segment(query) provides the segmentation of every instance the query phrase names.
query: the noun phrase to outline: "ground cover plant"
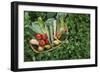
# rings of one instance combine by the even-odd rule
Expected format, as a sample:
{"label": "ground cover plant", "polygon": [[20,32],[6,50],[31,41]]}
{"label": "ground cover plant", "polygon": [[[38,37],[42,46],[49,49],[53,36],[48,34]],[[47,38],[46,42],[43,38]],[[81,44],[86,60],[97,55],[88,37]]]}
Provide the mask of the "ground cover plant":
{"label": "ground cover plant", "polygon": [[[24,60],[25,62],[34,61],[39,61],[56,60],[62,60],[79,59],[86,59],[90,58],[90,15],[88,14],[71,13],[67,13],[53,12],[39,12],[29,11],[25,11],[24,14]],[[45,26],[47,22],[47,27],[50,22],[51,24],[53,20],[58,20],[57,27],[59,24],[59,22],[63,24],[64,22],[64,25],[65,26],[62,25],[61,25],[64,31],[64,26],[68,27],[67,28],[68,30],[63,34],[67,34],[65,35],[61,35],[64,36],[67,40],[64,39],[64,41],[67,42],[60,45],[60,46],[55,48],[54,50],[41,53],[36,53],[36,52],[32,50],[32,48],[29,43],[31,39],[38,39],[40,40],[41,39],[40,35],[41,34],[39,33],[43,34],[46,32],[45,27]],[[43,41],[42,39],[42,43],[39,41],[39,45],[42,46],[46,45],[44,43],[43,45]],[[44,38],[46,37],[42,35],[42,38],[45,39],[47,43],[50,42],[50,41]],[[47,29],[51,31],[50,32],[52,32],[52,30],[55,30],[50,26],[48,26],[52,28],[49,29]],[[47,35],[51,36],[53,35],[49,34]],[[38,24],[35,26],[34,24]],[[37,25],[38,25],[41,26],[39,27]],[[39,25],[38,23],[39,23],[41,24]],[[39,30],[40,28],[41,30],[41,31]],[[36,35],[38,33],[40,34]],[[59,38],[59,36],[56,37]],[[53,38],[49,39],[52,40],[52,39]],[[41,49],[38,50],[41,51]],[[43,48],[42,51],[44,51]],[[53,29],[51,30],[50,29]],[[52,41],[51,42],[52,44]]]}

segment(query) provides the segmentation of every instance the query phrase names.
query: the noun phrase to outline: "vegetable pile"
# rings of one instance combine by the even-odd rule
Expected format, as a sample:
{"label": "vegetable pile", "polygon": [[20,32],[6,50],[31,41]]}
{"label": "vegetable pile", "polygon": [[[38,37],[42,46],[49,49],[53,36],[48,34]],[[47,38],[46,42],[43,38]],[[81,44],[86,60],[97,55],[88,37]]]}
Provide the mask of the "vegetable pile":
{"label": "vegetable pile", "polygon": [[80,59],[86,59],[90,58],[90,15],[88,14],[81,14],[69,13],[45,12],[41,12],[25,11],[24,14],[24,60],[25,62],[34,61],[40,61],[55,60],[59,60]]}
{"label": "vegetable pile", "polygon": [[60,42],[66,39],[66,33],[68,33],[68,29],[66,24],[64,20],[66,18],[67,14],[65,13],[57,13],[56,18],[57,19],[51,18],[48,19],[44,22],[42,18],[43,17],[38,17],[38,19],[34,22],[32,22],[32,28],[31,26],[32,31],[36,34],[32,35],[35,36],[35,39],[31,39],[30,41],[31,47],[33,50],[34,51],[37,53],[41,53],[45,51],[50,51],[50,49],[52,49],[62,43]]}

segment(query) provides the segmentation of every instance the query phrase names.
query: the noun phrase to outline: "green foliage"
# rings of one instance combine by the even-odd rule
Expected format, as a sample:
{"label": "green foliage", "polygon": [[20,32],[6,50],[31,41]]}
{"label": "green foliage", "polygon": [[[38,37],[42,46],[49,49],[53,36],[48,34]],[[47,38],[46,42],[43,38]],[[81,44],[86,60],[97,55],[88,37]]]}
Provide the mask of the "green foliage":
{"label": "green foliage", "polygon": [[33,21],[34,22],[39,19],[37,18],[40,17],[44,20],[42,21],[46,21],[49,18],[56,18],[57,13],[49,12],[51,13],[47,12],[49,13],[45,12],[33,12],[25,11],[24,14],[24,60],[25,62],[30,61],[39,61],[54,60],[63,60],[67,59],[65,60],[74,59],[85,59],[90,58],[90,15],[88,14],[80,14],[68,13],[67,15],[67,19],[66,17],[65,21],[68,27],[68,31],[69,31],[66,37],[67,37],[68,43],[61,44],[61,46],[57,48],[56,49],[49,52],[42,53],[38,54],[40,53],[35,53],[31,48],[29,44],[29,40],[32,38],[36,38],[33,35],[35,32],[31,30],[30,26],[31,26]]}

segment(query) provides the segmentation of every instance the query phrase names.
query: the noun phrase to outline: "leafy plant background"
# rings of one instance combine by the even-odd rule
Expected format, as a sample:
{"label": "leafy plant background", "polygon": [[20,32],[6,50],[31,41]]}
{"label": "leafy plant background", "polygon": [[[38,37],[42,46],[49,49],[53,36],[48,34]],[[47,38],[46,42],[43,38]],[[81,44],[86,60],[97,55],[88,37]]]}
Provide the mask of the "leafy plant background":
{"label": "leafy plant background", "polygon": [[57,13],[55,12],[37,12],[29,11],[25,11],[24,14],[24,60],[25,62],[29,61],[27,62],[32,61],[40,61],[55,60],[63,60],[67,59],[65,60],[76,59],[86,59],[90,58],[90,15],[88,14],[81,14],[71,13],[67,13],[66,23],[68,27],[68,29],[69,31],[67,36],[66,36],[68,40],[68,43],[64,44],[63,44],[58,48],[55,49],[55,50],[48,52],[42,53],[38,54],[40,53],[35,53],[31,48],[29,44],[29,40],[35,37],[33,37],[34,32],[30,29],[30,27],[32,24],[32,22],[36,21],[39,16],[41,16],[43,20],[44,21],[45,21],[49,18],[55,18]]}

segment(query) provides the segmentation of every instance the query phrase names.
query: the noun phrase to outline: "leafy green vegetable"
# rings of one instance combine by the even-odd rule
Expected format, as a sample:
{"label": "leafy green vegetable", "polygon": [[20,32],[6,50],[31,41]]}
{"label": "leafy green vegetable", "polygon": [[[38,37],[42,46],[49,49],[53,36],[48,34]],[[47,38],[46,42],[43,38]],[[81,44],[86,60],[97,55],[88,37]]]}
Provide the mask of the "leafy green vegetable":
{"label": "leafy green vegetable", "polygon": [[[58,26],[57,31],[60,32],[64,31],[65,25],[65,21],[67,14],[68,13],[64,13],[60,12],[56,14],[58,15],[56,17]],[[59,29],[60,29],[60,30],[59,31]]]}
{"label": "leafy green vegetable", "polygon": [[33,22],[32,25],[32,27],[30,27],[34,32],[38,33],[43,34],[43,31],[41,31],[41,26],[40,28],[39,23],[35,22]]}
{"label": "leafy green vegetable", "polygon": [[50,44],[52,44],[54,40],[54,35],[53,37],[54,29],[53,27],[55,26],[53,26],[54,18],[52,18],[48,19],[45,23],[45,26],[47,30],[47,36],[48,34]]}

